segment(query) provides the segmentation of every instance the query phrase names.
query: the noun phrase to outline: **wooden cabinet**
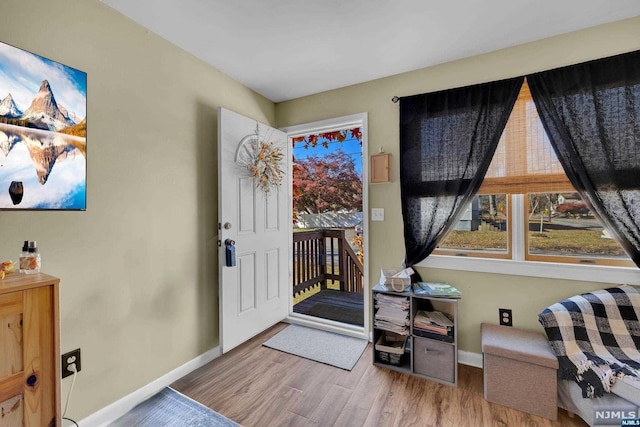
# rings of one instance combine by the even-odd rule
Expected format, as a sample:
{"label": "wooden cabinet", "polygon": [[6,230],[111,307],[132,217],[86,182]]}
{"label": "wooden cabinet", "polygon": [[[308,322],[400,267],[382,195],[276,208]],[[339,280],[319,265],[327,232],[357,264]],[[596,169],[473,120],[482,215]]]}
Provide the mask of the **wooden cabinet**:
{"label": "wooden cabinet", "polygon": [[0,427],[11,426],[44,427],[61,425],[60,404],[59,305],[59,279],[42,273],[26,275],[15,273],[7,276],[0,281]]}
{"label": "wooden cabinet", "polygon": [[[374,324],[373,331],[373,364],[402,372],[427,378],[439,382],[451,385],[457,385],[457,342],[458,300],[453,298],[442,298],[417,295],[410,291],[400,292],[389,291],[377,284],[373,289]],[[375,318],[377,310],[375,302],[377,293],[382,293],[408,300],[409,321],[408,334],[404,349],[404,354],[399,358],[394,358],[377,350],[375,345],[388,331],[383,327],[376,327]],[[418,310],[439,311],[446,314],[453,322],[452,335],[446,339],[431,338],[414,329],[413,320]]]}

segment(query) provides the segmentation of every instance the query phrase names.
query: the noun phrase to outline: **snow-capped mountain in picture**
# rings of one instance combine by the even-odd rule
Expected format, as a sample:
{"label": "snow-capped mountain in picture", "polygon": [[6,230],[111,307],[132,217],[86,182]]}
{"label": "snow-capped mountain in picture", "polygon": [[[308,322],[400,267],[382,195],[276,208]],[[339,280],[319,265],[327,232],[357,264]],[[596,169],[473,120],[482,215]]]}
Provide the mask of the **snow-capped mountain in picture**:
{"label": "snow-capped mountain in picture", "polygon": [[68,116],[67,110],[62,106],[58,105],[49,83],[47,80],[43,80],[41,84],[38,92],[32,101],[30,106],[24,113],[21,118],[39,124],[45,125],[50,130],[57,131],[76,124]]}
{"label": "snow-capped mountain in picture", "polygon": [[11,118],[16,118],[21,117],[22,113],[17,106],[10,92],[0,103],[0,116]]}
{"label": "snow-capped mountain in picture", "polygon": [[4,43],[0,42],[0,211],[5,209],[86,210],[87,151],[87,74],[82,71]]}

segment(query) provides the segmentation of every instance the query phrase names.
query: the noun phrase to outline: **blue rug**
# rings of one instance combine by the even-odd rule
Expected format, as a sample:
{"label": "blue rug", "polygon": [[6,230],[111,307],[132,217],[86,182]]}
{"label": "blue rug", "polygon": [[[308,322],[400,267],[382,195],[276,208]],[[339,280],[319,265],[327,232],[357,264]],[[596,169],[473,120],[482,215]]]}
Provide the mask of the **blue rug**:
{"label": "blue rug", "polygon": [[114,427],[212,427],[236,427],[238,424],[220,414],[184,395],[172,389],[167,387],[147,400],[139,404],[126,414],[121,417],[110,425]]}

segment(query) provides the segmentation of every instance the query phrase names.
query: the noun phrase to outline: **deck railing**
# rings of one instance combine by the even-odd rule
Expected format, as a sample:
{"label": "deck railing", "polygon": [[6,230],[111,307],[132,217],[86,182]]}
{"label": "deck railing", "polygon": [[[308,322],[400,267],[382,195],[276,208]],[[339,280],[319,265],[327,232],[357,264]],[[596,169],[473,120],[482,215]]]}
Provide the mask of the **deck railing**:
{"label": "deck railing", "polygon": [[293,296],[317,285],[326,290],[329,281],[339,282],[339,291],[362,293],[364,288],[363,267],[350,245],[346,240],[344,230],[336,230],[325,229],[321,230],[293,232]]}

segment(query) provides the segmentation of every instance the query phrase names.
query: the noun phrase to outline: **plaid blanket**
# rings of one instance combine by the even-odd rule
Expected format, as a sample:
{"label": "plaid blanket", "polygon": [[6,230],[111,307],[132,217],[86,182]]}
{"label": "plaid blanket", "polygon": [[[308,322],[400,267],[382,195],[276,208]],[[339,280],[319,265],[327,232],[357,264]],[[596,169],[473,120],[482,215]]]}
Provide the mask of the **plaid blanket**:
{"label": "plaid blanket", "polygon": [[583,397],[598,397],[610,391],[617,378],[625,377],[634,378],[633,385],[640,387],[640,292],[628,285],[621,286],[578,295],[552,305],[539,314],[539,320],[544,328],[552,348],[558,358],[561,378],[576,381],[581,388]]}

